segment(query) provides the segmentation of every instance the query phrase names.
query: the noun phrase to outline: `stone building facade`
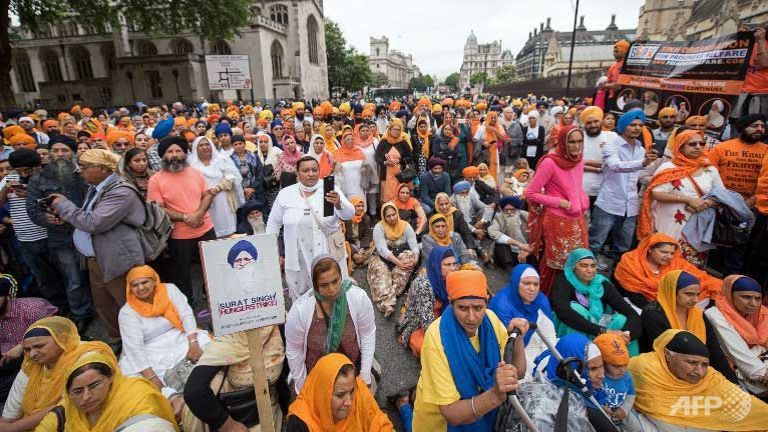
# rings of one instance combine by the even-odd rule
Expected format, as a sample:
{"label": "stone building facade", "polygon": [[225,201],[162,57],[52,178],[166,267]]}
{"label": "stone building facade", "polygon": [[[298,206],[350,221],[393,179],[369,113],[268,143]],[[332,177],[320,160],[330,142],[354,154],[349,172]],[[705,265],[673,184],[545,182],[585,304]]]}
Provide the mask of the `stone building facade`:
{"label": "stone building facade", "polygon": [[463,61],[460,70],[460,78],[459,83],[460,89],[464,92],[469,92],[471,85],[470,83],[471,77],[477,73],[485,72],[490,80],[495,78],[497,70],[503,66],[509,64],[514,64],[514,58],[509,50],[502,50],[502,44],[500,40],[484,44],[479,44],[472,30],[465,43],[463,57]]}
{"label": "stone building facade", "polygon": [[[269,101],[288,97],[323,98],[328,96],[328,84],[322,0],[253,0],[249,26],[239,30],[241,35],[232,40],[205,40],[192,34],[180,34],[161,36],[143,34],[128,23],[115,28],[89,28],[65,21],[36,34],[19,30],[20,37],[12,41],[12,85],[19,107],[66,107],[77,104],[99,107],[130,105],[137,101],[150,105],[180,100],[188,103],[206,96],[210,100],[233,98]],[[209,91],[205,57],[212,54],[248,55],[254,90]]]}
{"label": "stone building facade", "polygon": [[418,67],[414,64],[412,55],[389,49],[389,40],[385,35],[380,38],[370,37],[370,52],[368,57],[368,61],[370,69],[373,74],[381,73],[387,77],[388,84],[383,87],[398,88],[408,88],[410,84],[411,79],[417,77],[420,72]]}
{"label": "stone building facade", "polygon": [[766,25],[768,21],[768,0],[647,0],[640,9],[638,27],[638,39],[647,40],[699,40],[734,33],[742,22],[758,25]]}

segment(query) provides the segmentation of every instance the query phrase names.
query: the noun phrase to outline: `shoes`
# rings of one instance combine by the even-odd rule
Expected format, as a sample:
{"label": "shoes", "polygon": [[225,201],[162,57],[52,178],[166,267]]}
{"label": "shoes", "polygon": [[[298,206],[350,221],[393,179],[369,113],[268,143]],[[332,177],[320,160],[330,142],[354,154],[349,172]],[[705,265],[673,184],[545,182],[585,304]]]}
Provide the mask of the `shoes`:
{"label": "shoes", "polygon": [[396,393],[386,397],[388,405],[394,410],[396,411],[400,408],[396,405],[398,401],[403,398],[407,398],[409,404],[413,404],[415,395],[416,386],[413,386],[406,389],[402,389]]}

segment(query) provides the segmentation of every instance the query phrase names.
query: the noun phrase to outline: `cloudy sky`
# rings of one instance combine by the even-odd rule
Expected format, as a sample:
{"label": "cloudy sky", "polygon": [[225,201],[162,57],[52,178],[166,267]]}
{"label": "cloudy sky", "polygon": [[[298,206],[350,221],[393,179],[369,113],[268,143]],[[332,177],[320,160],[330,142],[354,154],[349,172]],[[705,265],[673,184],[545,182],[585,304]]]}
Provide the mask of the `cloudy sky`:
{"label": "cloudy sky", "polygon": [[[552,17],[552,29],[559,31],[568,31],[572,29],[575,0],[391,0],[383,2],[356,0],[324,0],[325,16],[339,24],[348,43],[362,53],[369,54],[369,37],[389,37],[390,48],[412,54],[422,73],[436,75],[441,79],[453,72],[459,72],[462,61],[464,43],[473,29],[479,43],[484,43],[501,40],[503,49],[510,49],[515,56],[527,39],[530,32],[548,17]],[[636,28],[639,10],[645,0],[580,0],[579,15],[585,15],[585,26],[590,30],[604,29],[609,25],[612,14],[617,14],[616,23],[621,29]]]}

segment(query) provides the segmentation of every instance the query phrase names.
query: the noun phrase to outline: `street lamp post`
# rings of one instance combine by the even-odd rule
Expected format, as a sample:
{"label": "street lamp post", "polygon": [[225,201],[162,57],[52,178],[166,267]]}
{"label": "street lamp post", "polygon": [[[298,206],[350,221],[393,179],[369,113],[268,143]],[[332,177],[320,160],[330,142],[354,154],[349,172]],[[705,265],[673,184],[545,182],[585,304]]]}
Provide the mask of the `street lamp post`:
{"label": "street lamp post", "polygon": [[566,87],[565,96],[567,99],[570,95],[570,91],[572,72],[572,68],[574,52],[577,27],[577,21],[579,6],[579,0],[576,0],[574,15],[573,26],[571,41],[570,53],[568,66],[567,83]]}

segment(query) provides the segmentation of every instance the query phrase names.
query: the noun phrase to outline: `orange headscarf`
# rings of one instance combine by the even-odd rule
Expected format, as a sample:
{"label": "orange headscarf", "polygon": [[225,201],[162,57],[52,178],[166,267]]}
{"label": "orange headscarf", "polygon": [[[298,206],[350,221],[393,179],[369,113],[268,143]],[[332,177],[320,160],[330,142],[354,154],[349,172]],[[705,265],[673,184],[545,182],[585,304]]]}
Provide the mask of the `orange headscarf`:
{"label": "orange headscarf", "polygon": [[322,135],[324,139],[325,143],[325,149],[331,153],[331,155],[335,156],[335,154],[339,147],[337,146],[335,137],[336,137],[333,127],[329,124],[323,125]]}
{"label": "orange headscarf", "polygon": [[114,130],[106,136],[106,140],[109,147],[112,148],[115,142],[119,139],[124,139],[133,146],[134,142],[134,134],[125,130]]}
{"label": "orange headscarf", "polygon": [[732,302],[733,286],[737,280],[747,276],[737,275],[731,275],[724,278],[722,293],[715,297],[717,307],[726,319],[736,330],[750,347],[757,345],[764,347],[768,347],[768,307],[762,305],[758,312],[749,315],[745,317],[738,312]]}
{"label": "orange headscarf", "polygon": [[[158,274],[148,265],[135,267],[128,272],[126,276],[126,300],[128,304],[133,309],[142,316],[147,318],[158,317],[164,317],[175,327],[184,333],[184,329],[178,311],[169,298],[166,285],[160,281]],[[130,286],[132,281],[139,278],[150,278],[154,280],[155,284],[155,291],[152,303],[147,303],[138,299],[131,291]]]}
{"label": "orange headscarf", "polygon": [[[386,139],[387,142],[392,145],[398,144],[404,140],[404,130],[403,123],[399,118],[395,118],[390,121],[388,125],[383,139]],[[391,128],[396,126],[401,129],[401,134],[396,138],[391,135]]]}
{"label": "orange headscarf", "polygon": [[354,135],[350,127],[346,127],[342,133],[342,140],[340,147],[335,151],[334,157],[337,163],[342,163],[350,161],[362,160],[366,160],[365,155],[359,147],[355,146],[354,139],[351,148],[343,143],[344,139],[347,135]]}
{"label": "orange headscarf", "polygon": [[429,222],[429,230],[428,234],[438,245],[443,246],[452,246],[452,239],[451,232],[453,231],[448,231],[443,238],[438,237],[436,233],[433,229],[433,224],[441,220],[448,223],[446,216],[440,213],[436,213],[430,217]]}
{"label": "orange headscarf", "polygon": [[417,206],[421,206],[418,200],[411,195],[404,204],[399,198],[399,193],[403,188],[407,188],[410,192],[410,187],[405,183],[400,183],[397,188],[397,196],[391,201],[398,209],[403,210],[414,210]]}
{"label": "orange headscarf", "polygon": [[[485,143],[489,144],[489,175],[494,179],[496,179],[498,174],[497,170],[499,154],[499,146],[506,138],[499,122],[498,124],[498,113],[494,111],[487,114],[484,124],[485,130]],[[495,126],[491,125],[492,120],[496,122]]]}
{"label": "orange headscarf", "polygon": [[706,343],[706,331],[703,313],[703,310],[697,306],[692,307],[688,309],[687,314],[686,326],[684,329],[678,318],[676,311],[676,305],[677,283],[682,270],[673,270],[665,275],[661,280],[659,284],[657,300],[670,324],[670,329],[679,329],[688,331],[698,337],[702,342]]}
{"label": "orange headscarf", "polygon": [[369,137],[364,141],[360,136],[360,128],[364,125],[370,129],[369,125],[362,123],[358,123],[360,124],[355,125],[354,132],[354,142],[356,147],[366,148],[373,144],[375,138],[374,133],[369,133]]}
{"label": "orange headscarf", "polygon": [[681,151],[682,146],[695,136],[701,136],[703,139],[703,132],[694,130],[687,130],[675,135],[675,141],[672,149],[673,153],[672,161],[676,167],[657,172],[648,185],[643,197],[640,212],[637,219],[637,238],[641,240],[653,234],[652,207],[652,199],[651,195],[654,188],[667,183],[689,177],[699,169],[713,165],[704,154],[696,159],[691,159],[685,156]]}
{"label": "orange headscarf", "polygon": [[321,357],[309,374],[297,398],[289,408],[288,416],[296,416],[303,421],[311,432],[394,432],[393,426],[386,414],[382,412],[370,391],[360,377],[356,377],[351,408],[349,414],[345,419],[335,423],[331,407],[334,385],[341,368],[352,363],[344,354],[332,353]]}
{"label": "orange headscarf", "polygon": [[[661,279],[665,274],[673,270],[683,270],[698,278],[702,286],[701,299],[708,298],[721,291],[723,281],[716,278],[699,269],[683,258],[676,240],[664,233],[656,233],[641,241],[636,249],[627,252],[623,254],[614,272],[614,277],[625,290],[642,294],[647,300],[652,301],[657,298],[658,287]],[[669,243],[676,246],[676,250],[672,259],[668,265],[660,268],[658,274],[653,273],[646,262],[646,258],[650,249],[660,243]]]}
{"label": "orange headscarf", "polygon": [[[365,204],[364,203],[363,199],[357,196],[352,196],[349,200],[352,205],[356,208],[357,205],[361,203]],[[364,211],[361,215],[354,214],[351,220],[354,224],[359,224],[362,220],[365,213]]]}

